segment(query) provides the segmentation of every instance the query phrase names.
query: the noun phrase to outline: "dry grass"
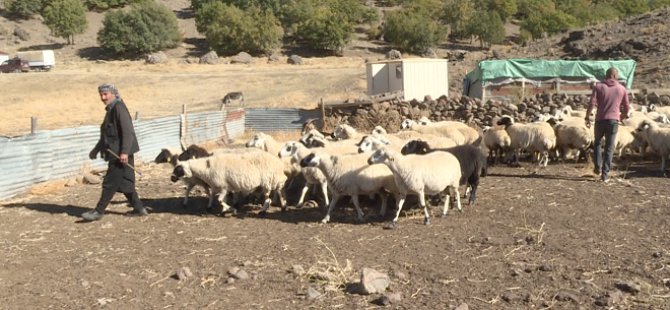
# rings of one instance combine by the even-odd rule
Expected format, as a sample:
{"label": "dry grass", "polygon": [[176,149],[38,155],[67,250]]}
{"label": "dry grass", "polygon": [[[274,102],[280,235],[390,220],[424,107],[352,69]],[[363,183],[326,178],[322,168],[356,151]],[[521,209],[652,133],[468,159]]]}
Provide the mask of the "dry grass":
{"label": "dry grass", "polygon": [[312,281],[317,283],[324,287],[328,291],[338,291],[344,288],[355,279],[356,275],[350,260],[345,259],[343,265],[334,252],[321,240],[317,237],[311,238],[316,241],[319,246],[324,248],[327,252],[327,254],[323,254],[317,257],[317,263],[306,271],[306,277]]}

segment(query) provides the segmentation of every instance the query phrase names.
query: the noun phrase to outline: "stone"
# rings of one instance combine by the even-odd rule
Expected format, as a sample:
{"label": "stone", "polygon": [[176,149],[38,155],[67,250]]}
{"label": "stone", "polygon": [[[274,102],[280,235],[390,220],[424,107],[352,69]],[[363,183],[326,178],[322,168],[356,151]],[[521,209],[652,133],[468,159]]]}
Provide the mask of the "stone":
{"label": "stone", "polygon": [[469,307],[467,303],[463,303],[461,304],[453,310],[469,310]]}
{"label": "stone", "polygon": [[158,64],[167,63],[168,61],[168,55],[161,51],[158,52],[152,53],[147,55],[146,57],[146,61],[144,61],[148,64]]}
{"label": "stone", "polygon": [[544,272],[552,271],[553,269],[552,267],[546,264],[542,264],[538,269],[541,271],[546,271]]}
{"label": "stone", "polygon": [[232,277],[238,280],[244,280],[249,279],[249,274],[244,270],[238,267],[233,267],[228,270],[228,274]]}
{"label": "stone", "polygon": [[249,64],[253,62],[253,57],[249,54],[245,52],[241,52],[236,55],[231,57],[231,63],[236,64],[236,63],[245,64]]}
{"label": "stone", "polygon": [[21,41],[26,41],[30,40],[30,34],[25,29],[18,27],[17,26],[14,30],[13,34],[18,37]]}
{"label": "stone", "polygon": [[630,281],[626,281],[624,282],[619,282],[615,284],[615,287],[620,290],[634,295],[640,292],[641,290],[641,286],[637,283]]}
{"label": "stone", "polygon": [[387,289],[390,284],[390,280],[389,276],[385,273],[380,272],[370,268],[363,268],[361,272],[360,284],[361,293],[366,295],[378,293],[383,293]]}
{"label": "stone", "polygon": [[177,280],[184,280],[193,276],[193,274],[189,267],[181,267],[176,271],[175,276]]}
{"label": "stone", "polygon": [[219,58],[216,52],[214,51],[210,51],[201,57],[199,61],[200,64],[216,64],[219,62]]}
{"label": "stone", "polygon": [[575,293],[568,291],[560,291],[556,294],[555,299],[559,301],[570,301],[574,303],[579,304],[579,299]]}
{"label": "stone", "polygon": [[295,54],[288,57],[287,62],[288,64],[301,65],[303,64],[303,58]]}
{"label": "stone", "polygon": [[315,300],[321,297],[322,295],[321,293],[311,286],[309,286],[306,294],[308,300]]}
{"label": "stone", "polygon": [[389,60],[398,59],[402,58],[402,55],[400,51],[393,49],[386,53],[386,59],[391,59]]}
{"label": "stone", "polygon": [[399,292],[391,293],[390,292],[383,295],[387,297],[391,304],[398,303],[400,303],[402,299],[402,296]]}
{"label": "stone", "polygon": [[293,265],[292,268],[292,273],[297,274],[295,275],[301,276],[305,274],[306,273],[302,265]]}
{"label": "stone", "polygon": [[274,53],[269,56],[268,57],[268,63],[276,63],[280,61],[280,55],[275,53]]}

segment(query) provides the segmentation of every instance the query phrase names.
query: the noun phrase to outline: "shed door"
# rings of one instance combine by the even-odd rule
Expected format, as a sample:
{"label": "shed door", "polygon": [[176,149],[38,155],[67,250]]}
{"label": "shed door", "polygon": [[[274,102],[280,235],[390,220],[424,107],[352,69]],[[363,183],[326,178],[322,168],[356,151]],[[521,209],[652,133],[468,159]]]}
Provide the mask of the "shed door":
{"label": "shed door", "polygon": [[403,90],[403,78],[404,74],[403,70],[403,66],[401,62],[396,63],[391,63],[387,66],[389,71],[388,70],[388,74],[389,92],[399,91]]}

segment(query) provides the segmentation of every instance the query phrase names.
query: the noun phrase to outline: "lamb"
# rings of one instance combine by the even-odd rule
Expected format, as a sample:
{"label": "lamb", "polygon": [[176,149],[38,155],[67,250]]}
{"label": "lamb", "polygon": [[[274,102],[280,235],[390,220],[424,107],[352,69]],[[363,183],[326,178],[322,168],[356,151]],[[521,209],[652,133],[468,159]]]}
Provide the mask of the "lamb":
{"label": "lamb", "polygon": [[265,199],[260,215],[265,214],[271,203],[269,196],[272,191],[280,195],[280,206],[283,212],[286,208],[284,197],[283,188],[287,178],[284,172],[284,163],[277,157],[265,152],[254,152],[238,154],[233,153],[225,154],[217,154],[210,157],[193,159],[179,163],[175,166],[171,179],[174,183],[181,178],[198,178],[210,186],[212,195],[219,195],[218,199],[223,207],[222,213],[232,209],[224,200],[228,192],[248,194],[260,189]]}
{"label": "lamb", "polygon": [[414,121],[409,119],[406,119],[402,122],[401,127],[403,129],[411,129],[418,132],[425,134],[432,134],[440,136],[444,136],[449,138],[453,140],[457,145],[462,145],[467,143],[466,137],[463,134],[463,133],[456,128],[452,126],[446,126],[430,125],[422,126],[418,124]]}
{"label": "lamb", "polygon": [[484,145],[489,151],[489,158],[491,162],[495,165],[498,159],[502,158],[503,154],[507,152],[511,144],[511,140],[504,127],[497,126],[493,127],[487,126],[483,129],[483,133],[482,140]]}
{"label": "lamb", "polygon": [[499,125],[504,125],[505,129],[510,137],[511,141],[510,147],[514,153],[513,164],[519,167],[519,154],[520,150],[524,149],[530,152],[540,152],[540,159],[539,163],[541,167],[546,167],[549,161],[549,151],[555,148],[556,142],[556,136],[553,129],[548,123],[544,122],[531,123],[527,124],[514,123],[514,120],[511,116],[503,115],[497,123]]}
{"label": "lamb", "polygon": [[[301,167],[301,172],[305,179],[306,183],[302,190],[297,206],[302,206],[305,196],[310,185],[319,185],[324,197],[325,204],[328,205],[329,201],[327,187],[328,184],[327,179],[323,173],[317,167]],[[310,153],[311,151],[299,142],[289,141],[284,144],[284,147],[280,150],[279,155],[280,158],[290,158],[292,163],[299,166],[300,161]]]}
{"label": "lamb", "polygon": [[421,155],[439,151],[449,152],[458,159],[460,165],[461,177],[459,180],[459,185],[467,185],[470,190],[468,204],[473,206],[476,202],[476,195],[481,175],[483,178],[487,173],[487,165],[485,156],[478,147],[471,145],[464,145],[447,148],[432,148],[428,142],[420,140],[412,140],[403,146],[401,151],[402,155],[415,154]]}
{"label": "lamb", "polygon": [[332,138],[334,138],[334,140],[342,140],[351,139],[355,140],[359,139],[362,135],[361,133],[357,132],[357,130],[351,126],[347,124],[338,124],[335,128],[332,134]]}
{"label": "lamb", "polygon": [[[373,194],[380,193],[384,189],[397,194],[397,189],[393,175],[389,169],[383,165],[367,165],[366,162],[367,155],[330,155],[324,152],[317,153],[312,153],[302,159],[300,163],[300,167],[318,167],[327,178],[329,187],[331,189],[332,195],[326,216],[321,220],[324,224],[329,222],[332,210],[342,196],[351,196],[353,202],[357,212],[359,221],[363,221],[363,213],[360,206],[358,195],[365,194]],[[382,194],[382,204],[380,213],[383,217],[386,211],[387,196]]]}
{"label": "lamb", "polygon": [[392,171],[397,189],[397,208],[395,216],[388,228],[397,228],[397,221],[407,195],[414,194],[418,196],[420,204],[424,211],[424,224],[430,224],[430,218],[425,199],[426,194],[431,195],[445,193],[446,197],[441,215],[446,216],[449,207],[450,197],[450,191],[454,192],[458,210],[462,211],[458,189],[461,174],[458,160],[453,154],[446,152],[435,152],[424,155],[413,155],[399,156],[393,151],[382,149],[374,152],[369,158],[368,163],[372,165],[380,163],[384,163]]}
{"label": "lamb", "polygon": [[[210,157],[210,153],[202,147],[192,144],[187,149],[182,152],[175,148],[162,149],[158,156],[154,159],[155,163],[164,163],[169,162],[173,167],[177,165],[179,161],[195,158]],[[206,209],[208,210],[212,209],[214,196],[211,194],[209,186],[203,181],[198,178],[195,177],[191,178],[181,178],[186,187],[182,206],[186,207],[188,205],[188,201],[191,190],[196,186],[200,186],[204,188],[209,198],[209,200]]]}
{"label": "lamb", "polygon": [[638,132],[649,145],[655,151],[661,156],[661,172],[664,173],[667,169],[666,160],[670,154],[670,128],[663,128],[659,127],[659,125],[652,121],[645,121],[641,123],[637,129]]}

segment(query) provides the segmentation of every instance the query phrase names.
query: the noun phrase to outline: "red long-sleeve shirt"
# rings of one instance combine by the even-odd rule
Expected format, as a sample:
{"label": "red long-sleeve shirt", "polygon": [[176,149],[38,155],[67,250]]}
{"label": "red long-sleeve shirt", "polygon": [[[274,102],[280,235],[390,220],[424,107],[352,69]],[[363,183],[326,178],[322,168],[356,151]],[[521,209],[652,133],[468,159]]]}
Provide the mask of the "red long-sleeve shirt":
{"label": "red long-sleeve shirt", "polygon": [[595,106],[597,109],[595,120],[622,120],[626,118],[630,109],[629,98],[625,87],[616,80],[612,79],[607,79],[600,83],[597,83],[593,89],[587,112],[587,118]]}

